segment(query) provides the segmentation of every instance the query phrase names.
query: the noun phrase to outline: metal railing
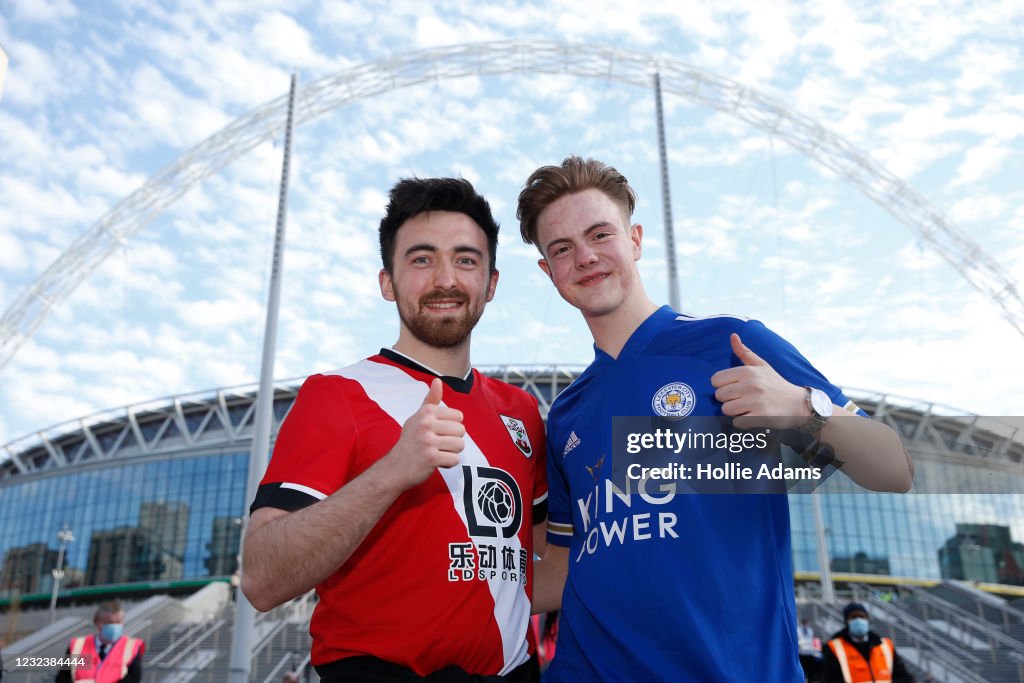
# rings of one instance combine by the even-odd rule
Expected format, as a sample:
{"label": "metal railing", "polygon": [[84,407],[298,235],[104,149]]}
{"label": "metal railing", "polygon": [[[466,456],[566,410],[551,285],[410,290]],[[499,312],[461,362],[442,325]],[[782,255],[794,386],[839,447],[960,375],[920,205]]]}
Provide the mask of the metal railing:
{"label": "metal railing", "polygon": [[864,585],[851,584],[856,600],[870,604],[872,621],[886,623],[895,635],[902,635],[904,641],[917,650],[920,656],[917,666],[931,676],[938,676],[952,674],[965,683],[992,683],[965,662],[981,669],[983,660],[963,647],[954,639],[934,629],[926,622],[875,596],[872,588]]}
{"label": "metal railing", "polygon": [[940,617],[963,632],[973,631],[975,636],[989,641],[989,647],[994,653],[996,643],[1008,649],[1012,655],[1016,655],[1015,659],[1024,662],[1024,643],[1007,635],[994,624],[959,606],[944,600],[922,589],[911,586],[906,586],[902,588],[924,606],[925,618],[928,619],[928,610],[935,610]]}

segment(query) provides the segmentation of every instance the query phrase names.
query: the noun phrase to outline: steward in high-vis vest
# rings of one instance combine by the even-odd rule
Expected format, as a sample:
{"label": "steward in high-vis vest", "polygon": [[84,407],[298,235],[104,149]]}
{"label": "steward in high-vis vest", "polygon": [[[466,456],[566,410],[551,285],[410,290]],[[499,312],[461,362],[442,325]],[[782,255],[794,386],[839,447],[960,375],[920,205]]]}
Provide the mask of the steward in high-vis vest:
{"label": "steward in high-vis vest", "polygon": [[825,683],[914,683],[914,679],[910,674],[897,654],[891,639],[881,637],[870,629],[866,608],[861,603],[850,603],[843,611],[846,627],[834,635],[823,651],[823,673]]}
{"label": "steward in high-vis vest", "polygon": [[140,683],[142,675],[142,656],[145,648],[143,640],[123,635],[124,614],[119,602],[113,601],[101,604],[93,618],[98,633],[71,639],[66,658],[83,660],[83,665],[61,670],[57,675],[55,683]]}

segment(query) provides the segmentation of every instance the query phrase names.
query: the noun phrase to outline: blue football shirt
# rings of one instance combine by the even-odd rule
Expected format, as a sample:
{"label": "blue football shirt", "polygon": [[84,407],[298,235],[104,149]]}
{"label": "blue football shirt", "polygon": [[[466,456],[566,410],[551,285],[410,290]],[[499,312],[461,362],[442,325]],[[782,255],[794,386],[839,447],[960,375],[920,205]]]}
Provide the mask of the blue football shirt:
{"label": "blue football shirt", "polygon": [[639,491],[625,492],[612,482],[612,417],[654,415],[652,401],[669,385],[685,384],[688,415],[722,415],[710,378],[717,371],[742,364],[732,353],[728,335],[733,332],[789,382],[823,389],[837,405],[855,409],[839,389],[827,381],[794,347],[760,323],[731,316],[693,318],[662,307],[641,324],[615,359],[597,348],[594,362],[554,402],[548,418],[549,542],[569,548],[569,573],[563,596],[558,649],[546,679],[554,683],[585,681],[662,681],[703,683],[745,681],[802,682],[798,653],[788,504],[785,494],[676,494],[672,483],[650,480]]}

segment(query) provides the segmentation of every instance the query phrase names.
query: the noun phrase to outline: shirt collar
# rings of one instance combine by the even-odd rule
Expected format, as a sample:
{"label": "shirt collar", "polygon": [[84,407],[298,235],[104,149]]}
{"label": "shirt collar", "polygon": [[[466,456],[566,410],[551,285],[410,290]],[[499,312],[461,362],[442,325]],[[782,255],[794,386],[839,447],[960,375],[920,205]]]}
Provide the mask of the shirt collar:
{"label": "shirt collar", "polygon": [[473,386],[475,376],[472,368],[461,378],[456,376],[444,375],[406,355],[393,349],[381,347],[379,355],[393,362],[418,372],[438,377],[450,388],[460,393],[469,394]]}
{"label": "shirt collar", "polygon": [[[647,317],[633,332],[629,337],[619,353],[618,358],[634,354],[642,354],[650,341],[662,328],[667,321],[674,319],[679,315],[668,306],[664,305]],[[595,362],[607,362],[616,360],[598,347],[595,342],[594,346],[595,356]]]}

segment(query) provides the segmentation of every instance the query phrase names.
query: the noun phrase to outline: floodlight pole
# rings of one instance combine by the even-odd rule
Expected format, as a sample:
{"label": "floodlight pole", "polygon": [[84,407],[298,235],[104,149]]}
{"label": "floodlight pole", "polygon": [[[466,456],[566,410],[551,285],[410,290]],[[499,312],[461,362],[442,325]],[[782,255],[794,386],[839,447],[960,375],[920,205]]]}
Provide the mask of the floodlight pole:
{"label": "floodlight pole", "polygon": [[57,534],[58,540],[60,541],[56,568],[52,570],[53,580],[49,613],[49,624],[54,623],[56,614],[56,607],[61,581],[64,575],[64,568],[63,568],[66,545],[74,541],[75,537],[66,522],[63,527]]}
{"label": "floodlight pole", "polygon": [[821,597],[825,603],[835,603],[835,594],[830,565],[830,559],[820,497],[820,488],[810,494],[813,509],[817,539],[817,552],[820,571]]}
{"label": "floodlight pole", "polygon": [[661,178],[664,228],[665,232],[665,249],[668,274],[669,304],[674,311],[679,312],[680,308],[678,280],[670,195],[670,187],[661,88],[660,73],[656,71],[654,75],[654,84],[656,107],[658,140]]}
{"label": "floodlight pole", "polygon": [[239,547],[239,584],[236,588],[236,610],[230,662],[229,680],[233,683],[249,683],[255,628],[255,609],[241,591],[241,578],[246,570],[241,562],[242,545],[249,518],[248,505],[255,497],[259,482],[266,468],[268,460],[274,392],[273,384],[277,326],[284,252],[287,199],[294,109],[297,81],[297,75],[293,73],[291,79],[286,122],[282,174],[279,192],[279,202],[265,328],[260,381],[254,420],[254,430],[250,456],[245,503],[242,519]]}

